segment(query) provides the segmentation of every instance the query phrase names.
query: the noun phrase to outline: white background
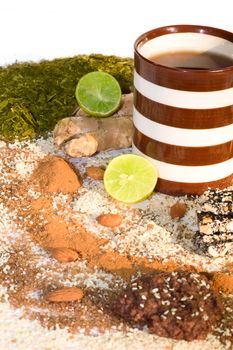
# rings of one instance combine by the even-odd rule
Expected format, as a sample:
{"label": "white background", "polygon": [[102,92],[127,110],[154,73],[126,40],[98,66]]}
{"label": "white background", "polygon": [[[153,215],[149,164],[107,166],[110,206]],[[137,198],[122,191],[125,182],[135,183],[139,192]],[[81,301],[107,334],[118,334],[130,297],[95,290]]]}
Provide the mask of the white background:
{"label": "white background", "polygon": [[213,26],[233,31],[233,4],[231,0],[100,0],[0,0],[0,65],[25,60],[39,60],[45,58],[51,58],[93,53],[114,54],[122,56],[133,56],[133,44],[136,38],[144,32],[157,27],[172,24],[199,24]]}

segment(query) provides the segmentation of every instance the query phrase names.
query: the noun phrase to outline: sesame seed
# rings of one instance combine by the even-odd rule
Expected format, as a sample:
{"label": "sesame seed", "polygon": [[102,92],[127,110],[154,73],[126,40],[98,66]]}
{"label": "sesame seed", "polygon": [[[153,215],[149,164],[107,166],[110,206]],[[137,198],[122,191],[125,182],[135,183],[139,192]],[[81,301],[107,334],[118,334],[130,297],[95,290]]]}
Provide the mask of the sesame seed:
{"label": "sesame seed", "polygon": [[183,297],[179,300],[183,301],[186,301],[188,299],[185,295],[185,297]]}
{"label": "sesame seed", "polygon": [[212,294],[207,294],[202,298],[205,300]]}

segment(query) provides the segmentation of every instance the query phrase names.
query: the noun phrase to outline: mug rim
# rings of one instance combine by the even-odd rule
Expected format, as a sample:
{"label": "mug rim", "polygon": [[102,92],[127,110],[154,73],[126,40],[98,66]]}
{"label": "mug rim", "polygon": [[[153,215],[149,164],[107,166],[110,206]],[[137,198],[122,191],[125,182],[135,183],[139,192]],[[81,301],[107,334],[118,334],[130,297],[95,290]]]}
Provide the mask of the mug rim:
{"label": "mug rim", "polygon": [[[209,26],[188,24],[179,24],[177,25],[169,25],[155,28],[142,34],[135,40],[134,45],[134,52],[138,55],[149,64],[151,64],[156,67],[160,67],[172,71],[188,73],[190,70],[186,68],[171,67],[153,62],[140,53],[139,49],[139,45],[147,42],[157,37],[168,34],[183,33],[187,33],[189,32],[205,34],[209,35],[213,35],[217,37],[225,39],[233,43],[233,32],[218,28]],[[216,73],[214,74],[226,72],[233,71],[233,62],[232,65],[218,69],[208,69],[204,70],[202,69],[198,69],[192,70],[192,74],[207,74]]]}

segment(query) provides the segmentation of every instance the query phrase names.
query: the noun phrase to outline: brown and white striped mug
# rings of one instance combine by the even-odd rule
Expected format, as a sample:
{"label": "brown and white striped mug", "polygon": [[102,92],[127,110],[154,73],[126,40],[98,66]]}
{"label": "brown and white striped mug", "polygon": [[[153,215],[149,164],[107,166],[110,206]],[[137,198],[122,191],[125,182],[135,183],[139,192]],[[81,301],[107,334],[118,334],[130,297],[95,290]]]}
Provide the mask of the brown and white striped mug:
{"label": "brown and white striped mug", "polygon": [[[222,188],[233,184],[233,33],[214,28],[195,25],[175,25],[155,29],[140,36],[135,43],[134,104],[133,118],[134,122],[133,151],[148,158],[156,167],[159,173],[159,178],[156,188],[159,192],[175,195],[192,194],[200,194],[209,187]],[[173,56],[176,52],[191,52],[199,55],[205,53],[225,58],[228,62],[227,66],[210,69],[170,66],[155,62],[153,57],[161,57],[165,54]]]}

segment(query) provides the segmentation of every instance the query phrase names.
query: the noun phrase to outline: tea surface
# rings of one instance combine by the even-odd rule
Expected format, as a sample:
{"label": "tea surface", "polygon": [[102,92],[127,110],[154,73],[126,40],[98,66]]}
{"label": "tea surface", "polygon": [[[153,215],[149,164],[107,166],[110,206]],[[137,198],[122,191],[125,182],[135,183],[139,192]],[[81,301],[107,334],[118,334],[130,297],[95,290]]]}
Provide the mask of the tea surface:
{"label": "tea surface", "polygon": [[164,53],[160,55],[156,55],[149,58],[152,62],[162,65],[170,67],[181,68],[193,69],[212,70],[216,70],[228,67],[233,65],[233,60],[232,58],[215,53],[206,51],[207,52],[200,53],[189,51],[179,51],[175,52],[170,52]]}

